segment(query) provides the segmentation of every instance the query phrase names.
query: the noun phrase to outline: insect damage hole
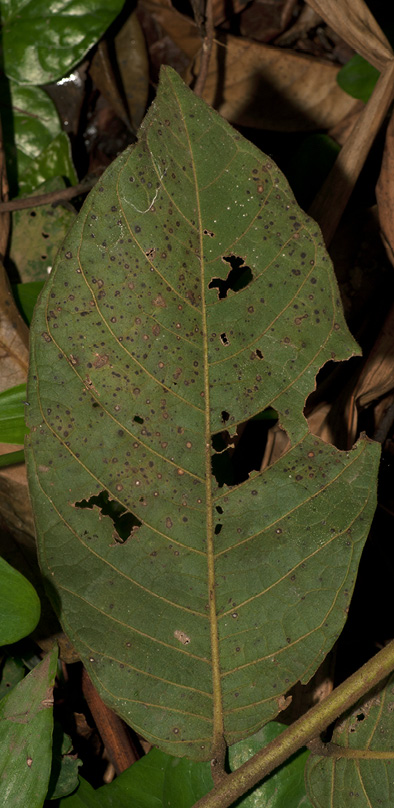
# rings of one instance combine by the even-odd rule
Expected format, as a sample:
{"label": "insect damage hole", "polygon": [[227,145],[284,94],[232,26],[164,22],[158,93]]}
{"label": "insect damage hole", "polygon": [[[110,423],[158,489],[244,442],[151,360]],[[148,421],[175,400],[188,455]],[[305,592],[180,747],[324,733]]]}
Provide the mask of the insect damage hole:
{"label": "insect damage hole", "polygon": [[191,641],[189,636],[184,632],[180,630],[175,630],[174,632],[174,636],[180,643],[184,645],[188,645]]}
{"label": "insect damage hole", "polygon": [[208,285],[209,289],[218,288],[218,299],[226,298],[229,291],[237,292],[249,285],[253,278],[253,274],[251,268],[246,266],[242,257],[230,256],[222,256],[222,260],[230,264],[231,268],[226,279],[217,277],[212,279]]}
{"label": "insect damage hole", "polygon": [[94,495],[89,498],[74,503],[74,507],[84,509],[92,509],[97,506],[102,516],[109,516],[113,523],[115,531],[115,541],[122,543],[126,542],[133,532],[141,526],[141,521],[133,514],[116,501],[111,499],[108,491],[104,490],[97,495]]}
{"label": "insect damage hole", "polygon": [[228,346],[230,343],[230,341],[227,336],[225,332],[224,332],[220,334],[220,339],[222,343],[224,346]]}

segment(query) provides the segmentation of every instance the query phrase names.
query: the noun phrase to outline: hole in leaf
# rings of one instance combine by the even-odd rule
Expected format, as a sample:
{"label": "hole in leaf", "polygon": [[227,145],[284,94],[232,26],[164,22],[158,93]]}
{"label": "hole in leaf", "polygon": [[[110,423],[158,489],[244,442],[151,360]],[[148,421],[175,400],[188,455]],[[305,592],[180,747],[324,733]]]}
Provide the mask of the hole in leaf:
{"label": "hole in leaf", "polygon": [[220,506],[216,506],[216,510],[219,514],[223,514],[223,508]]}
{"label": "hole in leaf", "polygon": [[253,279],[252,269],[244,264],[244,260],[242,257],[230,256],[223,256],[222,260],[230,264],[231,268],[226,279],[217,278],[213,278],[208,285],[209,289],[218,288],[218,299],[222,299],[226,297],[229,290],[236,292],[248,286]]}
{"label": "hole in leaf", "polygon": [[212,238],[213,237],[216,235],[211,231],[207,230],[209,229],[204,229],[203,232],[204,235],[207,235]]}
{"label": "hole in leaf", "polygon": [[263,359],[264,357],[260,349],[256,349],[255,353],[256,355],[259,359]]}
{"label": "hole in leaf", "polygon": [[97,495],[92,496],[88,499],[82,500],[74,504],[76,508],[86,509],[85,508],[91,509],[95,506],[99,508],[102,515],[110,517],[113,523],[118,539],[124,543],[130,536],[134,529],[140,527],[142,523],[138,518],[119,503],[110,499],[108,491],[103,490]]}
{"label": "hole in leaf", "polygon": [[214,532],[215,535],[219,535],[220,532],[223,526],[219,523],[215,525]]}
{"label": "hole in leaf", "polygon": [[142,424],[144,423],[144,419],[137,415],[136,414],[133,418],[133,421],[137,423]]}
{"label": "hole in leaf", "polygon": [[223,422],[226,423],[230,416],[228,412],[224,410],[221,413],[221,417]]}
{"label": "hole in leaf", "polygon": [[270,430],[278,423],[278,414],[274,409],[268,408],[250,420],[238,425],[235,439],[229,435],[228,431],[223,431],[212,436],[212,446],[215,452],[212,456],[212,473],[221,488],[224,484],[230,486],[237,485],[249,478],[250,472],[260,471]]}
{"label": "hole in leaf", "polygon": [[225,332],[224,332],[220,334],[220,339],[223,345],[227,346],[231,343],[230,342]]}

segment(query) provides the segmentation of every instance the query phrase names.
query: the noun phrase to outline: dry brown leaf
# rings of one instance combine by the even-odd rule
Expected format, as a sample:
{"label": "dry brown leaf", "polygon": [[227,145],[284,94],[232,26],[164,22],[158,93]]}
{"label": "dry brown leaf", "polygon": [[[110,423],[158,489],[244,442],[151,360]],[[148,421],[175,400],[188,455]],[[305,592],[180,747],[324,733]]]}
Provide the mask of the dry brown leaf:
{"label": "dry brown leaf", "polygon": [[386,249],[390,260],[394,265],[394,156],[394,115],[392,113],[387,129],[380,174],[376,188],[376,194],[380,225]]}
{"label": "dry brown leaf", "polygon": [[384,69],[366,106],[357,119],[345,144],[341,150],[331,171],[309,210],[310,215],[319,223],[327,246],[331,241],[354,187],[376,135],[386,115],[394,96],[394,60],[388,60]]}
{"label": "dry brown leaf", "polygon": [[178,12],[171,4],[170,0],[142,0],[138,3],[137,14],[145,35],[152,65],[158,75],[161,64],[169,64],[185,78],[185,73],[201,47],[202,42],[199,30],[194,20]]}
{"label": "dry brown leaf", "polygon": [[363,0],[307,0],[308,3],[325,21],[335,31],[353,48],[379,70],[383,70],[388,60],[393,59],[393,52],[387,39],[374,17]]}
{"label": "dry brown leaf", "polygon": [[[331,128],[354,107],[355,101],[338,87],[336,80],[338,67],[300,54],[229,35],[214,43],[208,75],[202,97],[233,124],[282,131],[306,131]],[[194,75],[198,74],[198,58],[194,67]]]}
{"label": "dry brown leaf", "polygon": [[[16,465],[0,468],[0,516],[6,524],[9,530],[17,539],[19,544],[23,545],[30,549],[35,548],[35,535],[33,517],[28,491],[26,468],[24,462]],[[8,444],[0,444],[0,455],[23,448],[22,446],[16,446]]]}
{"label": "dry brown leaf", "polygon": [[4,267],[0,264],[0,392],[8,388],[26,381],[28,362],[28,329],[17,308],[12,294]]}
{"label": "dry brown leaf", "polygon": [[291,20],[295,2],[295,0],[254,0],[239,16],[239,30],[242,36],[250,37],[255,40],[266,43],[271,41],[285,30]]}
{"label": "dry brown leaf", "polygon": [[251,0],[230,0],[213,0],[212,4],[213,10],[214,25],[217,26],[224,22],[225,20],[229,20],[234,14],[237,14],[245,8]]}
{"label": "dry brown leaf", "polygon": [[116,55],[129,115],[133,130],[137,131],[145,114],[149,88],[149,65],[145,39],[135,10],[127,19],[125,23],[116,35],[114,40]]}

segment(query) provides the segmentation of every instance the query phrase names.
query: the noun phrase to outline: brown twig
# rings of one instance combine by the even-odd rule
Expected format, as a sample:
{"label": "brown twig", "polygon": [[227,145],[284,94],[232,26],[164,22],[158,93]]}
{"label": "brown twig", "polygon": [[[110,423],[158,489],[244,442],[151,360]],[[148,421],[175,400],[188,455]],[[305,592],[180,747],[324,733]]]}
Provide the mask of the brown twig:
{"label": "brown twig", "polygon": [[134,743],[130,732],[121,719],[109,708],[104,703],[97,692],[85,669],[83,669],[82,678],[82,691],[101,737],[107,752],[109,758],[114,767],[117,775],[124,771],[141,757],[138,747],[138,742]]}
{"label": "brown twig", "polygon": [[199,73],[194,88],[194,92],[197,96],[201,97],[205,84],[208,72],[214,37],[214,30],[213,9],[212,0],[206,0],[205,13],[205,36],[202,44]]}
{"label": "brown twig", "polygon": [[96,180],[89,182],[85,181],[73,186],[51,192],[29,197],[24,197],[17,199],[0,203],[0,213],[26,209],[31,207],[35,207],[50,204],[55,204],[69,200],[76,196],[89,192],[94,187]]}

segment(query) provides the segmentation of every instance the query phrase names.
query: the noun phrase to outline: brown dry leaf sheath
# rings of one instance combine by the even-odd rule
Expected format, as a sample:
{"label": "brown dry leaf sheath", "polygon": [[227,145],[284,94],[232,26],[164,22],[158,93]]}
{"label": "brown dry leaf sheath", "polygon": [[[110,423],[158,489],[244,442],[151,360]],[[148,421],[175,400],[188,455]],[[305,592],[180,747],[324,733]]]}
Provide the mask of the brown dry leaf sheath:
{"label": "brown dry leaf sheath", "polygon": [[394,116],[392,113],[387,130],[380,174],[376,188],[376,195],[379,215],[379,219],[385,245],[390,260],[394,265],[394,219],[393,215],[394,207]]}
{"label": "brown dry leaf sheath", "polygon": [[388,61],[393,57],[392,48],[377,22],[369,10],[364,0],[307,0],[308,4],[352,47],[379,70],[383,69]]}

